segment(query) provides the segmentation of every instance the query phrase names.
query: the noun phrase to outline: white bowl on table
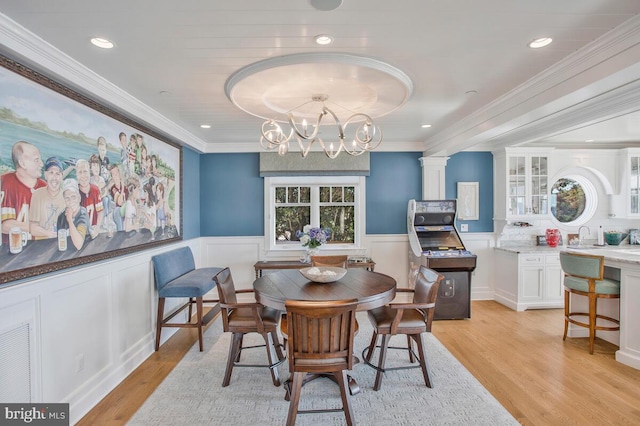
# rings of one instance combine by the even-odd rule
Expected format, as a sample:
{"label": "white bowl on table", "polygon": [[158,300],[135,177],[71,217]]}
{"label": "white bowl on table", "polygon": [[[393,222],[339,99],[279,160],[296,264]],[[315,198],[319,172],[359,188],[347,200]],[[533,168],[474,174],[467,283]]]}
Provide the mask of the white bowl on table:
{"label": "white bowl on table", "polygon": [[327,283],[336,281],[342,278],[347,273],[346,269],[338,267],[331,267],[320,266],[316,267],[309,267],[300,269],[300,272],[303,276],[311,281],[321,283]]}

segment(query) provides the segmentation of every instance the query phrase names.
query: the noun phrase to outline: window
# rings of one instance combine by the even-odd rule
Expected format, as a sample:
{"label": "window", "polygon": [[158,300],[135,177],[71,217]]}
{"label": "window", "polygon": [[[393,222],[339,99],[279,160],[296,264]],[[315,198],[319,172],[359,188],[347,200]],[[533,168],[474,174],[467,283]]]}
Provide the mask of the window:
{"label": "window", "polygon": [[587,222],[594,215],[597,204],[597,193],[592,183],[586,177],[575,175],[561,177],[554,182],[551,191],[551,212],[556,221],[562,224],[572,226],[578,226]]}
{"label": "window", "polygon": [[323,248],[333,248],[346,249],[359,247],[364,226],[364,177],[332,177],[281,177],[265,178],[265,191],[266,196],[265,209],[268,213],[265,225],[269,250],[301,250],[299,239],[296,234],[308,224],[314,227],[320,227],[329,231],[329,240]]}

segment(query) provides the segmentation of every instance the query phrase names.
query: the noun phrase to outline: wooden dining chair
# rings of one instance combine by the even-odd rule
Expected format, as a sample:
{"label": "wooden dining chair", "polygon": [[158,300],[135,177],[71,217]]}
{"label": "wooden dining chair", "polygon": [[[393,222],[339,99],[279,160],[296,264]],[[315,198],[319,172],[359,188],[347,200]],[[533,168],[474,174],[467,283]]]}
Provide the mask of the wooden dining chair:
{"label": "wooden dining chair", "polygon": [[[242,294],[253,294],[253,289],[246,289],[236,290],[230,270],[227,266],[213,277],[218,290],[224,332],[231,332],[233,336],[230,345],[226,369],[222,387],[228,386],[234,367],[269,367],[274,386],[281,386],[277,368],[285,359],[280,346],[277,334],[278,323],[281,311],[266,307],[255,301],[255,297],[250,296],[248,300],[239,302],[237,295]],[[252,349],[265,346],[269,365],[239,364],[243,349]],[[243,336],[249,333],[259,333],[265,341],[264,345],[243,347]]]}
{"label": "wooden dining chair", "polygon": [[348,266],[348,255],[317,255],[315,256],[311,256],[311,266],[325,266],[347,268]]}
{"label": "wooden dining chair", "polygon": [[[355,322],[357,299],[315,302],[290,300],[285,302],[289,325],[288,356],[291,385],[290,402],[286,425],[293,426],[298,414],[343,411],[348,425],[355,424],[348,386],[347,371],[353,368],[353,357]],[[339,385],[342,403],[342,408],[336,409],[298,410],[303,382],[308,373],[331,373]]]}
{"label": "wooden dining chair", "polygon": [[[321,266],[325,266],[347,268],[348,266],[348,255],[316,255],[311,257],[311,265],[316,267]],[[288,333],[287,328],[287,321],[286,314],[282,315],[280,330],[283,337],[283,342],[286,349],[287,343],[287,337]]]}
{"label": "wooden dining chair", "polygon": [[[424,266],[419,267],[414,289],[396,289],[396,299],[385,306],[368,311],[368,317],[374,329],[370,345],[362,351],[362,355],[365,363],[377,371],[373,389],[377,391],[381,386],[383,374],[387,371],[414,368],[421,368],[426,386],[430,388],[433,387],[423,342],[422,333],[431,331],[439,285],[444,276]],[[403,366],[389,368],[385,367],[385,363],[388,349],[396,349],[407,350],[409,354],[409,362],[413,364],[417,358],[419,365]],[[407,347],[389,347],[390,336],[400,334],[407,335]],[[375,349],[380,348],[377,366],[370,362]],[[418,355],[413,350],[413,340],[417,343]],[[376,347],[378,335],[382,337],[380,345]],[[412,296],[412,300],[408,301],[407,295]]]}
{"label": "wooden dining chair", "polygon": [[[566,340],[569,323],[588,328],[589,332],[589,352],[593,355],[596,330],[611,331],[619,330],[620,320],[597,313],[597,300],[603,298],[620,298],[620,282],[615,280],[604,277],[604,256],[577,253],[561,252],[560,257],[561,266],[564,273],[564,306],[565,316],[563,340]],[[588,312],[578,311],[572,311],[570,304],[570,293],[588,297]],[[598,320],[606,321],[615,325],[606,325],[598,324]],[[586,317],[587,321],[577,319],[574,317]]]}

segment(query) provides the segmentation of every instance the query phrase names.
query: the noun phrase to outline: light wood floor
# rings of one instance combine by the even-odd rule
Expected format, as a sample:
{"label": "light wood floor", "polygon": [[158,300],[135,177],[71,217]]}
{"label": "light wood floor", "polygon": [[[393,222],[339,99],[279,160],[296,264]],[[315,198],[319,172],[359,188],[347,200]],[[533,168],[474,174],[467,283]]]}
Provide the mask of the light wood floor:
{"label": "light wood floor", "polygon": [[[594,355],[589,355],[587,339],[569,339],[562,341],[563,323],[563,310],[533,310],[517,313],[493,301],[472,302],[472,320],[438,321],[433,324],[433,333],[449,350],[492,394],[522,425],[640,425],[640,371],[615,362],[614,353],[617,347],[597,338]],[[195,329],[181,329],[177,333],[84,417],[77,425],[122,425],[130,418],[197,340]]]}

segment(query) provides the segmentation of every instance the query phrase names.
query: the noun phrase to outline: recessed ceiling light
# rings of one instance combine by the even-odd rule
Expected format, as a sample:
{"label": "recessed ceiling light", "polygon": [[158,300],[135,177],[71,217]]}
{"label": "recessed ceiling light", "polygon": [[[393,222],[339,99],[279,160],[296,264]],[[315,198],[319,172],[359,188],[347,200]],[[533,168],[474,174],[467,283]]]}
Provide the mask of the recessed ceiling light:
{"label": "recessed ceiling light", "polygon": [[425,128],[429,128],[433,126],[430,124],[424,124],[420,127]]}
{"label": "recessed ceiling light", "polygon": [[322,34],[323,35],[317,35],[315,38],[315,40],[316,44],[323,45],[328,45],[332,43],[333,42],[333,38],[331,36]]}
{"label": "recessed ceiling light", "polygon": [[211,128],[211,125],[205,124],[201,124],[200,127],[204,129],[208,129]]}
{"label": "recessed ceiling light", "polygon": [[532,48],[539,48],[544,47],[548,45],[553,41],[552,38],[548,37],[541,37],[543,38],[539,38],[535,39],[529,43],[529,47]]}
{"label": "recessed ceiling light", "polygon": [[592,139],[589,139],[585,140],[585,142],[594,142],[594,140]]}
{"label": "recessed ceiling light", "polygon": [[98,37],[96,37],[91,39],[91,43],[96,46],[105,49],[110,49],[114,47],[114,43],[107,39]]}

